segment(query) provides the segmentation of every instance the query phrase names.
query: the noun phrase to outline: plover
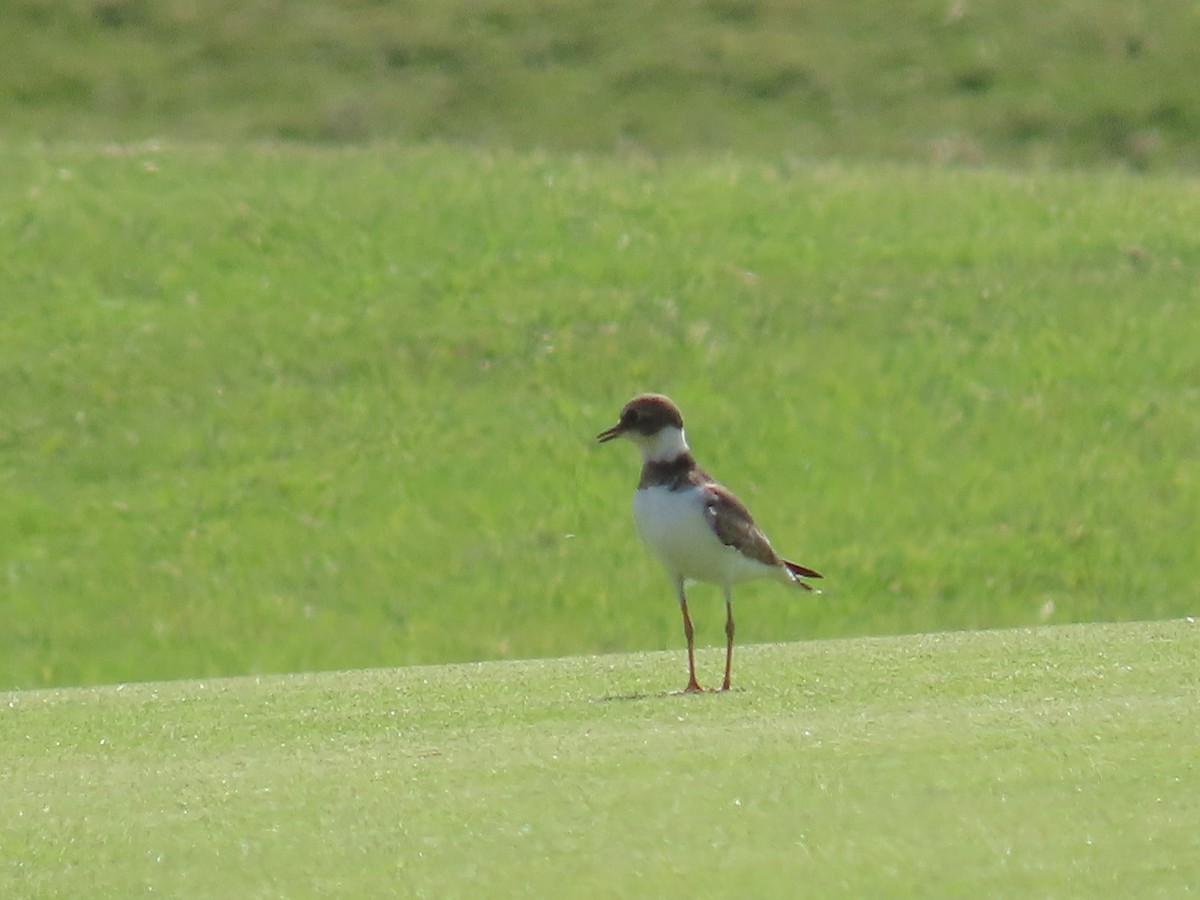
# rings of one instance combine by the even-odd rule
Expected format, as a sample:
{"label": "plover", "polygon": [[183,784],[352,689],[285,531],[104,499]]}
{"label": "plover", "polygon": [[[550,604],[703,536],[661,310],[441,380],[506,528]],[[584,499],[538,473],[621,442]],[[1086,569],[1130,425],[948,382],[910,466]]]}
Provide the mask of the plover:
{"label": "plover", "polygon": [[695,581],[716,584],[723,590],[726,608],[727,651],[722,691],[729,691],[734,634],[731,593],[733,585],[765,577],[813,591],[801,578],[822,578],[818,572],[779,557],[747,509],[732,493],[698,466],[686,441],[682,416],[677,406],[665,395],[649,393],[632,398],[622,409],[617,424],[596,436],[600,443],[623,437],[635,443],[644,457],[641,475],[633,501],[634,518],[641,538],[668,571],[674,583],[682,615],[688,651],[688,681],[684,692],[701,692],[695,671],[693,627],[688,610],[684,584]]}

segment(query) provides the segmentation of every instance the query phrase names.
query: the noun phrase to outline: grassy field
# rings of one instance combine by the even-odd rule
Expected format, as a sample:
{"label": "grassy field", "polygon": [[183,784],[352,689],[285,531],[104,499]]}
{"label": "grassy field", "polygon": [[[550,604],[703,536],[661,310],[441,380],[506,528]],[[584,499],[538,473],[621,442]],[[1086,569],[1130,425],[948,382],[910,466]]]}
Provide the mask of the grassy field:
{"label": "grassy field", "polygon": [[[344,896],[1179,897],[1200,885],[1200,807],[1195,790],[1200,404],[1200,17],[1193,2],[845,4],[830,0],[292,2],[16,0],[0,34],[0,689],[0,896]],[[820,597],[762,584],[740,589],[733,693],[685,697],[681,626],[668,582],[636,540],[628,504],[639,464],[632,449],[593,444],[630,394],[653,388],[676,397],[698,456],[749,503],[781,551],[827,574]],[[702,683],[719,676],[723,617],[718,592],[693,590]]]}
{"label": "grassy field", "polygon": [[[1180,897],[1200,884],[1200,816],[1193,751],[1200,639],[1192,621],[755,646],[741,654],[739,689],[727,695],[668,696],[684,680],[681,653],[669,653],[1,694],[0,842],[6,849],[0,875],[3,896],[470,896],[694,896],[819,897]],[[719,667],[719,650],[701,661]]]}
{"label": "grassy field", "polygon": [[[681,402],[700,458],[749,502],[779,548],[828,575],[822,597],[800,597],[768,584],[739,591],[739,635],[746,641],[1189,615],[1199,597],[1196,448],[1200,435],[1198,184],[1194,178],[829,164],[782,166],[698,155],[664,161],[387,146],[359,149],[167,145],[0,148],[0,297],[0,545],[6,626],[0,633],[1,684],[24,687],[678,647],[680,626],[668,583],[635,539],[628,503],[639,463],[628,447],[594,447],[593,437],[636,390],[663,389]],[[719,595],[696,589],[701,642],[721,641]]]}
{"label": "grassy field", "polygon": [[405,3],[245,0],[18,0],[7,5],[0,55],[0,135],[128,141],[154,137],[333,141],[445,139],[528,149],[609,151],[626,146],[668,155],[686,147],[753,154],[1032,164],[1119,162],[1141,169],[1200,164],[1200,16],[1191,0],[1138,3],[1116,0],[1063,4],[985,0],[910,3],[759,0],[606,0],[411,0]]}

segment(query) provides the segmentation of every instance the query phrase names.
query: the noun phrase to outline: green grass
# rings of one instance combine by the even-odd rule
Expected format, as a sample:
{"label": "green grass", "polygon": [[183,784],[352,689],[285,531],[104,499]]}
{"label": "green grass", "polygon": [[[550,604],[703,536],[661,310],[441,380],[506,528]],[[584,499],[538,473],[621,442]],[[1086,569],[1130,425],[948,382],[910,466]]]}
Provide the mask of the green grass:
{"label": "green grass", "polygon": [[425,0],[399,4],[294,0],[285,6],[261,0],[194,3],[189,0],[21,0],[8,5],[0,52],[0,135],[127,141],[147,138],[456,141],[530,149],[607,151],[630,146],[667,154],[686,148],[768,154],[1001,163],[1070,164],[1118,161],[1140,169],[1200,164],[1200,16],[1187,0],[1150,3],[922,2],[899,8],[886,0],[847,4],[838,0],[679,0],[675,2],[546,0]]}
{"label": "green grass", "polygon": [[[1179,897],[1200,883],[1200,814],[1193,777],[1197,572],[1200,420],[1200,182],[1196,5],[953,3],[609,2],[224,3],[18,0],[0,34],[0,687],[49,689],[0,696],[0,896],[797,896]],[[779,549],[828,575],[818,598],[763,585],[739,589],[734,693],[682,698],[683,642],[669,584],[635,539],[627,502],[638,464],[631,449],[592,443],[633,392],[668,391],[682,404],[698,456],[752,506]],[[722,644],[720,596],[698,587],[692,606],[702,646]],[[718,678],[721,650],[701,650],[701,681]],[[1151,618],[1148,624],[1015,626]]]}
{"label": "green grass", "polygon": [[[0,884],[4,896],[491,896],[689,896],[952,897],[1179,897],[1200,880],[1200,806],[1194,786],[1195,705],[1200,648],[1195,622],[1172,621],[746,647],[737,660],[737,690],[727,695],[670,696],[683,682],[682,652],[12,693],[1,697],[0,842],[5,848]],[[701,658],[706,669],[720,667],[718,650]]]}
{"label": "green grass", "polygon": [[[25,687],[678,647],[681,630],[668,582],[635,539],[628,503],[639,461],[628,447],[595,447],[593,437],[637,390],[662,389],[681,403],[698,456],[750,504],[779,549],[826,573],[825,595],[805,598],[768,584],[739,590],[739,637],[749,643],[844,635],[1181,616],[1195,612],[1200,391],[1197,252],[1200,188],[1193,178],[828,164],[796,166],[688,156],[667,161],[419,148],[133,146],[107,149],[32,146],[0,148],[0,396],[0,571],[2,684]],[[701,643],[722,641],[718,594],[695,589]]]}

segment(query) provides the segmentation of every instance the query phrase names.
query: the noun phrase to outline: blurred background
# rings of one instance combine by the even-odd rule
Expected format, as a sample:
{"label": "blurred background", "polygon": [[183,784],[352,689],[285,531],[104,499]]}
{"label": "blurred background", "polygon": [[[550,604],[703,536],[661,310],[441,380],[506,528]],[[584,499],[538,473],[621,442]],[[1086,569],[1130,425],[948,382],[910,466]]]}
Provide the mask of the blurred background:
{"label": "blurred background", "polygon": [[[1200,261],[1200,6],[1193,2],[774,2],[770,0],[309,2],[154,0],[12,0],[0,31],[0,613],[0,687],[24,687],[682,647],[671,585],[637,541],[628,507],[639,463],[631,448],[592,444],[634,392],[664,390],[681,403],[697,455],[753,509],[779,550],[827,574],[822,597],[794,597],[769,584],[740,591],[739,640],[754,641],[1191,615],[1198,592]],[[693,613],[702,644],[722,643],[719,591],[697,587]]]}
{"label": "blurred background", "polygon": [[51,139],[132,140],[169,137],[196,140],[289,140],[337,143],[446,140],[512,148],[607,152],[630,147],[657,154],[694,150],[1010,164],[1123,162],[1138,168],[1196,164],[1200,119],[1200,14],[1193,2],[1002,3],[961,0],[909,3],[766,0],[605,0],[410,0],[406,2],[196,2],[192,0],[15,0],[6,6],[0,73],[3,133]]}

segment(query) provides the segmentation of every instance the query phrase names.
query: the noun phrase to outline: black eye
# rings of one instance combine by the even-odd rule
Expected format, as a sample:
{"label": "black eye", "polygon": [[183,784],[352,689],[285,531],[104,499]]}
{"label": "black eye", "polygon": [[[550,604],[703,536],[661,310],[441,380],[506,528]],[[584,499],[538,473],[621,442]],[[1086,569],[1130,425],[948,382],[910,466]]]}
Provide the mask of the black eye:
{"label": "black eye", "polygon": [[623,418],[623,423],[627,425],[632,425],[637,423],[640,418],[640,412],[636,409],[627,410]]}

